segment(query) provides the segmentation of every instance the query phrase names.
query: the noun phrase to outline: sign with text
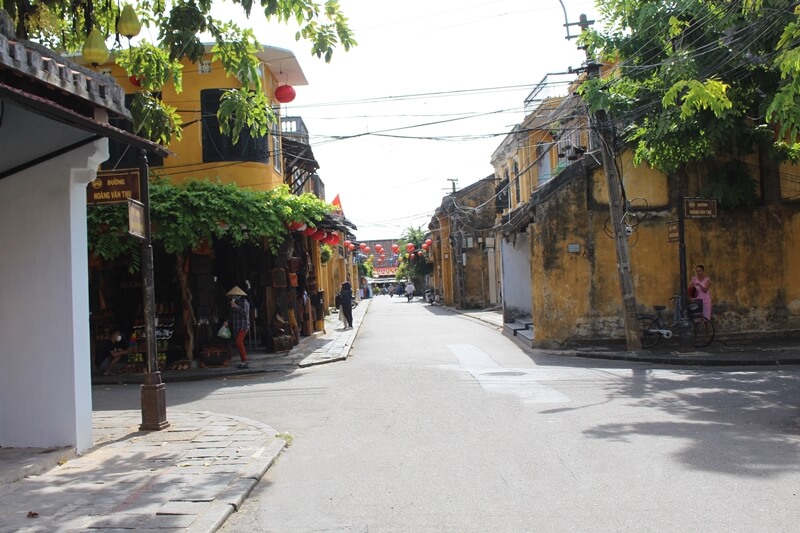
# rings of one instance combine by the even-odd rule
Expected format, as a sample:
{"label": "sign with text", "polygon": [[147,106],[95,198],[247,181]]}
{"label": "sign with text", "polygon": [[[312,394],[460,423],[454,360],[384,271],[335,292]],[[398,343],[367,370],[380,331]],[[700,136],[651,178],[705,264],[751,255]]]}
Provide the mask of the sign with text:
{"label": "sign with text", "polygon": [[126,202],[129,199],[140,200],[139,177],[139,173],[138,169],[124,169],[126,170],[106,171],[98,171],[97,178],[88,185],[87,190],[87,203],[90,205],[118,203]]}
{"label": "sign with text", "polygon": [[679,242],[679,230],[677,221],[671,221],[667,222],[668,234],[668,242]]}
{"label": "sign with text", "polygon": [[696,218],[717,217],[717,200],[714,198],[684,198],[684,213],[686,218]]}
{"label": "sign with text", "polygon": [[135,237],[142,239],[146,239],[145,230],[145,219],[144,204],[135,200],[129,198],[127,201],[128,205],[128,216],[129,228],[128,233]]}

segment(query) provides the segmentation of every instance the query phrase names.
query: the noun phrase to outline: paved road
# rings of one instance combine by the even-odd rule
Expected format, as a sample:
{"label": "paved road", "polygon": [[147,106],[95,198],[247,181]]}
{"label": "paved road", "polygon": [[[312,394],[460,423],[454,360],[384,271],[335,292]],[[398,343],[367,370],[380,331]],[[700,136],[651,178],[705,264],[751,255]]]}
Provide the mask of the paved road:
{"label": "paved road", "polygon": [[[373,301],[347,361],[285,374],[268,374],[235,379],[170,384],[167,402],[180,409],[205,410],[251,417],[293,436],[293,441],[241,508],[222,529],[229,532],[393,531],[795,531],[799,517],[800,452],[800,373],[797,368],[774,370],[687,368],[662,369],[637,363],[543,357],[533,359],[491,326],[441,309],[380,296]],[[95,389],[95,408],[136,408],[139,387],[112,386]]]}

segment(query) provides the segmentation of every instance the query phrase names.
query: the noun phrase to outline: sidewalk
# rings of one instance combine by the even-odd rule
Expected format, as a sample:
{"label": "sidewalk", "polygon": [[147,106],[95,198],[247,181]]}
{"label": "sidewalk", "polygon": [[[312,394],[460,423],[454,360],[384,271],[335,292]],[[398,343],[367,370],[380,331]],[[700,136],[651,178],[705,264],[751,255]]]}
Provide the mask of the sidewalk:
{"label": "sidewalk", "polygon": [[[171,425],[162,431],[144,432],[137,429],[142,420],[140,410],[93,412],[94,447],[78,457],[71,449],[0,449],[0,532],[107,531],[133,530],[211,532],[219,528],[231,513],[236,511],[288,443],[273,428],[249,419],[206,412],[188,412],[169,408],[166,416]],[[343,330],[336,316],[328,317],[324,333],[306,337],[287,354],[253,353],[248,370],[238,370],[234,366],[163,372],[165,382],[267,372],[285,371],[347,359],[358,329],[371,301],[365,299],[354,311],[354,329]],[[126,374],[98,379],[97,383],[141,382],[142,374]]]}
{"label": "sidewalk", "polygon": [[[589,344],[582,346],[570,346],[558,349],[534,349],[522,342],[517,343],[532,355],[544,355],[641,362],[668,365],[723,366],[765,366],[800,365],[800,337],[769,337],[761,339],[727,338],[723,336],[714,340],[711,345],[701,348],[693,348],[687,352],[680,352],[678,339],[662,340],[653,348],[639,352],[628,352],[623,341],[608,341]],[[440,307],[501,329],[503,329],[502,308],[477,310]]]}

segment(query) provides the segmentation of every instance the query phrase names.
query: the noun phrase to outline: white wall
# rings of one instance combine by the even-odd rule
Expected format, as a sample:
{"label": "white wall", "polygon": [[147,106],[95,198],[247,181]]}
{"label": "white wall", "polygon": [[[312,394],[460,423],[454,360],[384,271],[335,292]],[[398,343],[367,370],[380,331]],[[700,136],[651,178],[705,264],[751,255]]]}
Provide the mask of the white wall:
{"label": "white wall", "polygon": [[0,317],[0,447],[36,447],[71,446],[82,452],[92,446],[90,353],[86,224],[86,185],[95,177],[97,166],[108,157],[107,140],[101,140],[0,181]]}
{"label": "white wall", "polygon": [[513,314],[524,314],[531,315],[532,309],[531,264],[530,239],[526,233],[517,233],[515,243],[510,242],[505,239],[501,239],[503,301],[504,315]]}

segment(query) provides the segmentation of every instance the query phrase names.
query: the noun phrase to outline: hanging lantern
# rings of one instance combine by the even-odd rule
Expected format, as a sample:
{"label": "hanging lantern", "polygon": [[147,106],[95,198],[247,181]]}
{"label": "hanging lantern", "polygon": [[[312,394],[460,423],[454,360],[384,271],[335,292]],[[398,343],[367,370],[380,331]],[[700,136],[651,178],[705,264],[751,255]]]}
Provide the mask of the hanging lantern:
{"label": "hanging lantern", "polygon": [[93,66],[97,67],[100,64],[105,63],[109,56],[109,51],[105,43],[105,40],[101,33],[96,29],[92,29],[85,41],[82,51],[82,56],[85,61]]}
{"label": "hanging lantern", "polygon": [[306,230],[308,226],[304,223],[301,223],[295,230],[299,232],[302,232]]}
{"label": "hanging lantern", "polygon": [[317,229],[311,236],[311,238],[315,240],[320,241],[327,235],[326,231],[322,229]]}
{"label": "hanging lantern", "polygon": [[370,247],[366,246],[363,249],[364,253],[367,253],[367,255],[370,251]]}
{"label": "hanging lantern", "polygon": [[296,91],[292,86],[288,85],[282,85],[277,87],[274,93],[275,99],[280,103],[290,103],[295,99],[296,95]]}
{"label": "hanging lantern", "polygon": [[142,82],[143,78],[135,75],[130,75],[129,78],[130,83],[136,87],[140,87]]}
{"label": "hanging lantern", "polygon": [[347,240],[345,240],[343,244],[346,248],[350,248],[351,244],[352,244],[351,241]]}
{"label": "hanging lantern", "polygon": [[301,233],[305,236],[309,236],[313,235],[316,231],[317,229],[313,226],[307,226]]}
{"label": "hanging lantern", "polygon": [[121,12],[119,20],[117,24],[117,32],[122,35],[130,39],[140,33],[142,26],[142,24],[131,4],[125,4]]}
{"label": "hanging lantern", "polygon": [[409,252],[413,251],[415,247],[413,243],[408,243],[406,246],[406,250]]}
{"label": "hanging lantern", "polygon": [[422,255],[423,257],[424,252],[421,250],[417,252],[417,255],[421,257]]}
{"label": "hanging lantern", "polygon": [[340,239],[340,237],[338,233],[332,233],[330,236],[331,240],[330,244],[335,245],[339,243]]}
{"label": "hanging lantern", "polygon": [[348,247],[348,248],[350,251],[354,251],[356,247],[355,245],[351,243]]}
{"label": "hanging lantern", "polygon": [[429,245],[429,247],[432,243],[433,242],[432,239],[428,238],[429,239],[426,239],[425,243]]}
{"label": "hanging lantern", "polygon": [[429,249],[429,245],[426,241],[426,243],[423,243],[422,248],[422,249],[427,251],[428,247]]}

